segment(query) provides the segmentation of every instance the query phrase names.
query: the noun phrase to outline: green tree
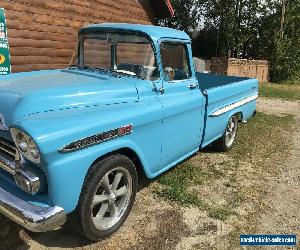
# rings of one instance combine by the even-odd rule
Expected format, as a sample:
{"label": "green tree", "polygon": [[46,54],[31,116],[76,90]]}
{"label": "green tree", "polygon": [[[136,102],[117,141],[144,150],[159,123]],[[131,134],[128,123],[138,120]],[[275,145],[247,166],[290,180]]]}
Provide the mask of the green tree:
{"label": "green tree", "polygon": [[[175,10],[175,16],[161,22],[162,25],[181,29],[191,33],[196,30],[199,34],[194,41],[193,49],[195,55],[206,58],[214,56],[226,56],[250,59],[264,59],[270,61],[271,68],[270,69],[271,80],[278,81],[300,81],[300,0],[249,0],[245,1],[239,0],[190,0],[186,1],[180,0],[173,0],[172,3]],[[283,2],[285,5],[284,22],[282,22],[282,10]],[[281,28],[283,26],[283,36]]]}
{"label": "green tree", "polygon": [[161,20],[160,20],[159,24],[163,26],[165,26],[182,30],[190,34],[194,31],[198,29],[199,20],[200,20],[202,12],[201,11],[201,2],[198,0],[171,0],[172,5],[175,11],[175,13],[173,17]]}
{"label": "green tree", "polygon": [[270,58],[271,60],[271,76],[273,80],[278,81],[283,81],[287,80],[291,82],[300,82],[300,0],[288,0],[286,6],[285,21],[283,27],[283,37],[280,36],[280,31],[281,30],[277,31],[276,37],[275,48]]}
{"label": "green tree", "polygon": [[258,24],[258,36],[253,40],[251,52],[250,54],[255,58],[262,58],[270,61],[270,72],[271,80],[278,82],[283,81],[300,82],[300,0],[289,0],[285,2],[285,11],[283,27],[283,37],[281,33],[282,7],[283,1],[272,1],[268,3],[268,8],[265,9]]}
{"label": "green tree", "polygon": [[193,39],[192,45],[193,51],[193,55],[200,58],[208,60],[217,55],[217,41],[216,37],[218,36],[218,30],[214,27],[206,27],[201,30],[201,31],[197,32],[196,36]]}

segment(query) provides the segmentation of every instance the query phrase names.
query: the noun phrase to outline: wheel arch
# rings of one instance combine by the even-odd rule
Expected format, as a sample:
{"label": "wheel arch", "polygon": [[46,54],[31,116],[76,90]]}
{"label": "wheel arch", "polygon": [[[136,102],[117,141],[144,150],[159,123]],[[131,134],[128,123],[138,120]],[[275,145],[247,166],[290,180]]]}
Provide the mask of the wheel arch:
{"label": "wheel arch", "polygon": [[233,115],[236,115],[238,119],[238,122],[242,122],[243,120],[243,115],[242,111],[238,111]]}
{"label": "wheel arch", "polygon": [[241,110],[232,110],[232,112],[228,113],[227,112],[226,120],[226,124],[224,130],[223,128],[223,133],[224,133],[226,129],[227,123],[232,116],[236,116],[238,120],[238,122],[242,122],[243,120],[243,114]]}
{"label": "wheel arch", "polygon": [[226,118],[228,122],[229,120],[232,116],[236,116],[238,118],[238,122],[242,122],[244,117],[242,110],[238,109],[240,110],[232,110],[232,111],[227,113]]}
{"label": "wheel arch", "polygon": [[127,157],[132,161],[136,168],[138,175],[139,179],[142,178],[148,178],[146,173],[145,170],[144,165],[137,152],[132,149],[133,148],[125,147],[121,147],[123,148],[116,149],[112,151],[100,156],[91,164],[90,168],[96,163],[112,155],[119,154],[123,155]]}

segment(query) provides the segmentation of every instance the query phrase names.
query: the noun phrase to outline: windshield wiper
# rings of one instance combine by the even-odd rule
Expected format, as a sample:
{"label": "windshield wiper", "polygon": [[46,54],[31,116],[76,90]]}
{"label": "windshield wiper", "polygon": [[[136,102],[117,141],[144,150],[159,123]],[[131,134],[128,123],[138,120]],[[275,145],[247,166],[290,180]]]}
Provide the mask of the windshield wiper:
{"label": "windshield wiper", "polygon": [[73,65],[69,65],[68,67],[69,69],[76,68],[80,68],[80,66],[75,64]]}
{"label": "windshield wiper", "polygon": [[123,71],[123,72],[116,70],[110,70],[114,73],[122,76],[128,76],[141,79],[146,79],[144,77],[134,74],[127,73]]}
{"label": "windshield wiper", "polygon": [[83,66],[77,65],[71,65],[70,64],[69,69],[79,69],[85,71],[90,71],[98,73],[104,73],[109,74],[115,77],[129,76],[137,78],[140,78],[145,79],[141,77],[136,75],[131,74],[124,72],[122,72],[108,68],[94,67],[92,67],[84,65]]}
{"label": "windshield wiper", "polygon": [[78,69],[86,71],[95,71],[99,69],[97,68],[96,68],[84,65],[83,66],[77,65],[71,65],[70,64],[69,69]]}

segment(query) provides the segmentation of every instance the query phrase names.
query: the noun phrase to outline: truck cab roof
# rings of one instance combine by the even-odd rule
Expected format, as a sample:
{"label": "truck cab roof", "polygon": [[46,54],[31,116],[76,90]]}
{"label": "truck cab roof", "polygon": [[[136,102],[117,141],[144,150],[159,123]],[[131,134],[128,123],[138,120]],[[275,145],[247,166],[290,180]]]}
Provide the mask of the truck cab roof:
{"label": "truck cab roof", "polygon": [[133,24],[123,23],[102,23],[100,24],[94,24],[86,26],[80,29],[79,34],[85,32],[94,32],[106,30],[127,31],[138,32],[143,33],[150,37],[154,40],[157,40],[165,38],[170,38],[180,40],[186,40],[190,41],[190,37],[183,31],[176,30],[171,28],[157,26],[151,25]]}

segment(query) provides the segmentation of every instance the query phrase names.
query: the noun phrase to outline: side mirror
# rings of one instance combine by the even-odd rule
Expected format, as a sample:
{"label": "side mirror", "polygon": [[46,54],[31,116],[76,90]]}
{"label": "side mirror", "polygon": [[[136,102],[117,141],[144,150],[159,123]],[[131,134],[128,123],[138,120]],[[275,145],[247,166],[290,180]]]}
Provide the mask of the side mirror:
{"label": "side mirror", "polygon": [[164,80],[170,82],[168,81],[173,81],[175,77],[175,73],[174,69],[170,67],[166,67],[164,70],[163,75],[164,73]]}

